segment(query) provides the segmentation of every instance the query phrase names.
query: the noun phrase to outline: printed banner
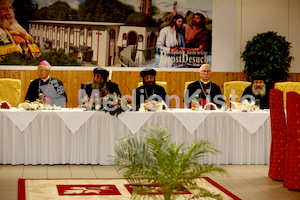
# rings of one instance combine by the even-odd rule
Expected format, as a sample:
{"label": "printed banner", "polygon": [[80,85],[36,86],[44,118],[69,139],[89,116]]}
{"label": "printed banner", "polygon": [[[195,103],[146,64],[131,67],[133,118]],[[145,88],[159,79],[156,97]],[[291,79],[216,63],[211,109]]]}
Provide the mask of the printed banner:
{"label": "printed banner", "polygon": [[190,0],[184,1],[168,1],[158,0],[156,4],[160,11],[158,15],[154,16],[158,21],[163,21],[156,44],[155,59],[151,67],[171,68],[172,67],[199,68],[202,64],[207,63],[211,64],[212,28],[212,1],[194,1]]}
{"label": "printed banner", "polygon": [[[50,61],[52,65],[75,65],[129,67],[177,68],[197,68],[205,63],[211,64],[212,28],[212,0],[181,0],[177,1],[171,0],[115,0],[103,1],[69,0],[60,1],[52,0],[46,1],[40,0],[34,1],[26,1],[21,4],[10,0],[0,0],[1,13],[0,18],[0,62],[7,64],[18,64],[15,57],[6,59],[9,54],[21,54],[29,56],[35,59],[42,58]],[[54,60],[49,52],[57,53],[61,48],[69,58]]]}

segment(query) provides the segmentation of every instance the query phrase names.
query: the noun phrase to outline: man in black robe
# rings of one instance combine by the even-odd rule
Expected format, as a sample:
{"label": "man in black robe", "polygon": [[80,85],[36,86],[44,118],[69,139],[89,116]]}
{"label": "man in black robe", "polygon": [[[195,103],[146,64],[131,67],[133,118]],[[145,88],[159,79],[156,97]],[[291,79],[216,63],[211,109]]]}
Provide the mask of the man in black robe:
{"label": "man in black robe", "polygon": [[93,93],[94,92],[98,94],[100,98],[101,98],[107,95],[111,95],[115,94],[119,97],[121,97],[121,94],[119,89],[118,84],[115,83],[110,81],[108,83],[107,81],[108,75],[109,77],[109,73],[106,69],[99,67],[98,67],[93,70],[94,75],[94,79],[93,83],[86,86],[85,90],[88,97],[90,98]]}
{"label": "man in black robe", "polygon": [[252,84],[245,89],[242,96],[241,101],[241,102],[246,99],[250,102],[253,101],[261,108],[259,109],[269,109],[269,97],[270,89],[266,84],[265,82],[266,78],[265,74],[256,74],[252,76]]}
{"label": "man in black robe", "polygon": [[42,96],[49,100],[43,103],[47,103],[53,105],[55,104],[57,106],[66,107],[67,98],[64,87],[62,81],[56,78],[50,76],[51,69],[51,65],[47,61],[43,60],[45,61],[40,62],[37,70],[39,78],[32,81],[29,86],[25,99],[26,100],[33,102],[39,99],[40,94],[44,94]]}
{"label": "man in black robe", "polygon": [[140,75],[143,79],[143,85],[137,88],[134,93],[134,106],[135,104],[137,111],[140,107],[140,104],[145,102],[146,100],[148,101],[155,100],[159,101],[163,100],[166,101],[167,95],[164,88],[163,87],[156,84],[155,81],[156,72],[154,69],[146,68],[140,72]]}
{"label": "man in black robe", "polygon": [[186,106],[186,107],[191,108],[191,101],[197,99],[195,98],[199,98],[201,104],[202,101],[203,103],[202,107],[203,106],[204,108],[205,104],[210,102],[213,103],[219,108],[224,104],[225,104],[224,97],[222,94],[219,86],[212,82],[210,80],[212,76],[211,66],[207,64],[203,64],[200,68],[200,74],[199,72],[200,80],[194,82],[188,85],[186,92],[185,90],[184,102]]}

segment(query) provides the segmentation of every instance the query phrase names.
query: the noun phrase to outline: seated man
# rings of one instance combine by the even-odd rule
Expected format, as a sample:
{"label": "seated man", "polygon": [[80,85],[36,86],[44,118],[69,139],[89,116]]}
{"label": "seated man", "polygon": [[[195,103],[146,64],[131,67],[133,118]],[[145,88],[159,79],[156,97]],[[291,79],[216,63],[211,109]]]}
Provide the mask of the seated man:
{"label": "seated man", "polygon": [[[219,86],[212,82],[210,80],[212,76],[211,68],[209,64],[203,64],[200,68],[200,74],[199,72],[200,79],[188,85],[186,92],[185,90],[184,102],[186,106],[186,107],[191,108],[191,101],[197,98],[195,97],[198,96],[200,100],[204,101],[204,104],[209,101],[215,104],[220,108],[225,102]],[[201,105],[204,107],[206,105]]]}
{"label": "seated man", "polygon": [[265,84],[266,76],[263,74],[257,74],[253,76],[252,77],[252,84],[245,89],[242,96],[241,101],[241,102],[246,99],[250,102],[251,100],[256,102],[255,103],[261,108],[259,109],[269,109],[269,96],[270,88]]}
{"label": "seated man", "polygon": [[155,80],[156,72],[154,69],[146,68],[140,72],[140,75],[143,79],[143,85],[137,88],[134,93],[134,106],[135,104],[137,111],[140,107],[140,104],[145,102],[147,99],[147,101],[156,100],[156,99],[160,101],[162,100],[166,101],[166,95],[167,95],[164,88],[162,86],[156,85]]}
{"label": "seated man", "polygon": [[105,69],[100,67],[93,69],[94,76],[94,80],[92,84],[86,86],[85,90],[88,97],[90,98],[94,89],[99,91],[99,97],[101,98],[109,94],[114,94],[114,93],[119,97],[121,97],[121,94],[117,84],[112,82],[107,82],[107,79],[109,75],[109,72]]}
{"label": "seated man", "polygon": [[40,62],[37,70],[39,78],[32,81],[29,86],[25,99],[31,102],[38,100],[41,93],[45,98],[46,103],[53,105],[64,107],[66,106],[67,98],[63,84],[59,79],[50,76],[51,69],[51,65],[45,60],[41,62]]}

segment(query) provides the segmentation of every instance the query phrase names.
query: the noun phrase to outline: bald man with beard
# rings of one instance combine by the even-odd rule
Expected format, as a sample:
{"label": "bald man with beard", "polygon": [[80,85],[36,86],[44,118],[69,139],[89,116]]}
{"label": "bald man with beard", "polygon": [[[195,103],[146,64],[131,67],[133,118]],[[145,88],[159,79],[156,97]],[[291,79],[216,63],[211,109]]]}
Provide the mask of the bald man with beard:
{"label": "bald man with beard", "polygon": [[[16,45],[20,48],[14,47],[15,48],[8,47],[4,52],[7,54],[13,52],[17,52],[24,53],[27,55],[31,55],[35,57],[39,57],[41,54],[39,48],[34,44],[34,38],[28,34],[26,30],[19,24],[15,18],[14,8],[12,7],[11,0],[0,0],[0,26],[1,26],[0,30],[1,44],[0,48],[6,48],[3,45],[11,43],[14,43],[10,40],[13,40]],[[32,44],[32,47],[30,48],[29,44]]]}

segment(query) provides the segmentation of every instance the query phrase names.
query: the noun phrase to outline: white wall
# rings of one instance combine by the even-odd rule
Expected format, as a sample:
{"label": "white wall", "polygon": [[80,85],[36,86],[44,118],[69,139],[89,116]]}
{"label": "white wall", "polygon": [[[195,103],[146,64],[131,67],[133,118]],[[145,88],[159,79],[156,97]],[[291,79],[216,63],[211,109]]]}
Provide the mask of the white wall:
{"label": "white wall", "polygon": [[292,66],[290,72],[296,73],[300,73],[300,1],[298,0],[289,0],[289,30],[288,41],[291,42],[292,49],[291,50],[291,55],[295,57],[293,61],[292,62]]}
{"label": "white wall", "polygon": [[290,72],[300,73],[300,60],[296,59],[300,57],[300,7],[300,0],[213,0],[213,24],[212,63],[213,71],[222,72],[239,72],[243,70],[244,64],[240,58],[241,54],[244,50],[247,41],[251,40],[256,34],[268,31],[272,31],[276,32],[280,35],[285,36],[292,46],[291,53],[295,58],[292,62]]}

